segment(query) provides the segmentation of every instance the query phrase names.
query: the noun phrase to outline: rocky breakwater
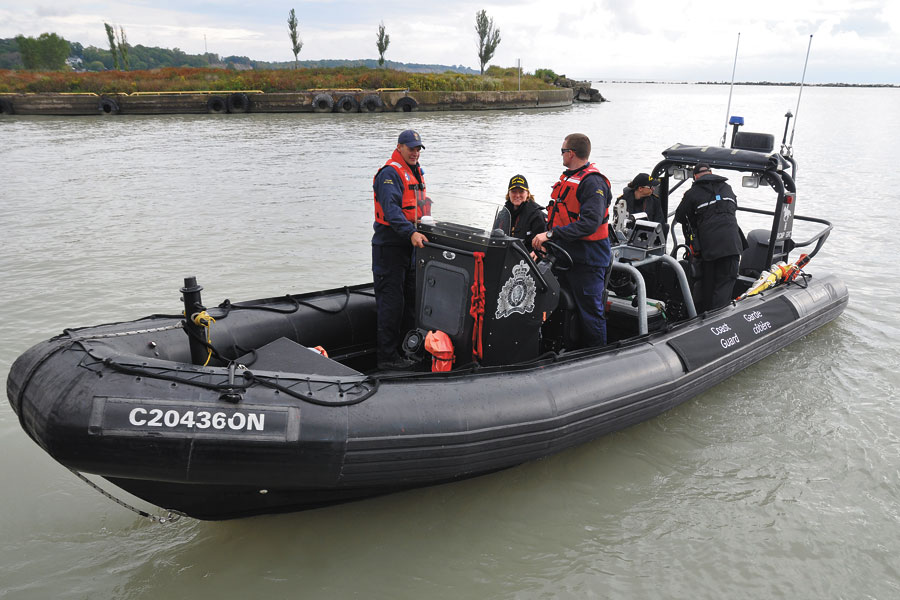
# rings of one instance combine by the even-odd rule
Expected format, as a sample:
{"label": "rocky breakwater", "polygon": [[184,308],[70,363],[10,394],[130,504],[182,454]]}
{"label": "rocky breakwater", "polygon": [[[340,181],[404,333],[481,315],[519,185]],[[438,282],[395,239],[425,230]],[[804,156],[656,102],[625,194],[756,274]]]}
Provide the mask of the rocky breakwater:
{"label": "rocky breakwater", "polygon": [[585,81],[576,81],[568,78],[564,75],[560,75],[554,80],[554,85],[560,87],[573,89],[573,100],[583,102],[605,102],[607,101],[598,90],[591,87],[591,82]]}

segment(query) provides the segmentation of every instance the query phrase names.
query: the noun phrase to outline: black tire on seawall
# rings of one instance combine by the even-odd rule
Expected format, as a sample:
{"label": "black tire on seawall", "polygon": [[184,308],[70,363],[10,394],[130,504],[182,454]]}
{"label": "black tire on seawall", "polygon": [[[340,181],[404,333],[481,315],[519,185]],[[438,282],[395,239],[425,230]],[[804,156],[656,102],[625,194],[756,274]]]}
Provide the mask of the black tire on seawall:
{"label": "black tire on seawall", "polygon": [[250,111],[250,102],[249,97],[246,93],[236,92],[228,96],[227,103],[227,108],[229,113],[245,113]]}
{"label": "black tire on seawall", "polygon": [[14,114],[14,108],[10,99],[0,98],[0,114],[10,115]]}
{"label": "black tire on seawall", "polygon": [[411,112],[417,108],[417,104],[416,100],[410,97],[404,97],[397,101],[395,104],[394,110],[398,112]]}
{"label": "black tire on seawall", "polygon": [[227,112],[227,104],[226,100],[222,97],[217,95],[212,95],[208,98],[207,105],[207,109],[209,113],[214,114],[221,114]]}
{"label": "black tire on seawall", "polygon": [[334,109],[335,112],[346,113],[354,113],[359,111],[359,103],[354,96],[347,94],[342,96],[335,102]]}
{"label": "black tire on seawall", "polygon": [[117,114],[119,111],[119,107],[115,99],[109,98],[103,98],[100,99],[98,106],[99,113],[103,115],[112,114]]}
{"label": "black tire on seawall", "polygon": [[378,94],[367,94],[362,100],[360,104],[359,112],[378,112],[382,110],[384,103]]}
{"label": "black tire on seawall", "polygon": [[334,100],[330,94],[320,93],[313,98],[312,103],[313,111],[319,113],[331,112],[334,106]]}

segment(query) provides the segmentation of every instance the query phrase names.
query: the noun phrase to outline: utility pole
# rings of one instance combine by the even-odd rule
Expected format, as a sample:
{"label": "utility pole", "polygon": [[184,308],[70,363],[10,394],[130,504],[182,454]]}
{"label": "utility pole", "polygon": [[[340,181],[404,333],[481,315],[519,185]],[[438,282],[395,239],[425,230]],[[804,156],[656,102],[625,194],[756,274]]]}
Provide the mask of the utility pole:
{"label": "utility pole", "polygon": [[521,91],[521,59],[517,59],[517,74],[518,86],[518,90]]}

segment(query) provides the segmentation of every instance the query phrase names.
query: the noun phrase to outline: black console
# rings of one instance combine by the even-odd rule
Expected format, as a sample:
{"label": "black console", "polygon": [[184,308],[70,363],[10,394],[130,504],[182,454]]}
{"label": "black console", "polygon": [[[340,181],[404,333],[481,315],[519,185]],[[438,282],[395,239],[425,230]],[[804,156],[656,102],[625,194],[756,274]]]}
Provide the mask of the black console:
{"label": "black console", "polygon": [[[458,224],[437,222],[432,224],[420,223],[418,228],[429,240],[425,247],[416,251],[416,324],[418,331],[411,339],[419,339],[429,330],[441,330],[453,341],[456,359],[454,366],[463,365],[476,360],[485,366],[515,363],[534,358],[540,354],[540,329],[544,319],[557,305],[559,298],[559,284],[547,265],[536,266],[520,239],[508,237],[498,230],[492,233]],[[480,359],[474,358],[480,341],[482,355]]]}

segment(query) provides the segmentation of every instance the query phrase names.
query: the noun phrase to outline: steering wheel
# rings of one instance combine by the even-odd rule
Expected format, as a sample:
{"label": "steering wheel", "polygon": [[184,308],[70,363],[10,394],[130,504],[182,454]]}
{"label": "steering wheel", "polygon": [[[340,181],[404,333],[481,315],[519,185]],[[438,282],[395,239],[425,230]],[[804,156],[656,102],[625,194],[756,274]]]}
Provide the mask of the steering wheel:
{"label": "steering wheel", "polygon": [[535,251],[540,254],[550,254],[550,259],[554,269],[559,272],[564,272],[570,270],[574,263],[569,253],[557,243],[547,239],[542,246],[549,250],[543,253]]}

